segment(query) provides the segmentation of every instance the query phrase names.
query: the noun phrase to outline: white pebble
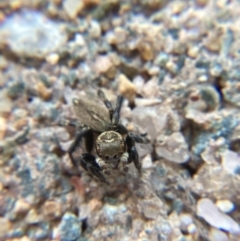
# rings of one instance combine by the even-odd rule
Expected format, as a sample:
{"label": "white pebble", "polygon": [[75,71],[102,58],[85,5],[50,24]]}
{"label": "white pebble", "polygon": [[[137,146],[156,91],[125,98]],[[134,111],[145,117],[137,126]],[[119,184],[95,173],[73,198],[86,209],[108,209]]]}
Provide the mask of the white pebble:
{"label": "white pebble", "polygon": [[142,160],[142,168],[145,169],[153,167],[152,166],[152,159],[150,154],[146,155]]}
{"label": "white pebble", "polygon": [[218,229],[224,230],[233,234],[240,234],[240,228],[237,222],[236,222],[229,216],[224,213],[221,212],[210,199],[205,198],[198,200],[197,207],[197,215],[202,218],[209,224],[213,227],[217,228]]}
{"label": "white pebble", "polygon": [[82,11],[84,7],[84,2],[81,0],[65,0],[63,3],[63,8],[68,16],[69,18],[74,19],[77,17],[78,13]]}
{"label": "white pebble", "polygon": [[187,228],[187,230],[189,234],[193,234],[197,232],[197,228],[195,224],[194,223],[190,224]]}
{"label": "white pebble", "polygon": [[236,175],[236,173],[235,173],[240,167],[240,157],[238,153],[228,150],[226,150],[222,155],[221,153],[222,164],[223,168],[228,172],[234,175]]}
{"label": "white pebble", "polygon": [[229,213],[229,212],[233,211],[234,207],[234,205],[231,201],[226,199],[227,200],[219,200],[216,202],[216,206],[220,209],[219,210],[225,213]]}
{"label": "white pebble", "polygon": [[227,233],[226,235],[223,231],[213,228],[212,228],[209,234],[209,237],[211,241],[229,241],[229,239],[227,235]]}
{"label": "white pebble", "polygon": [[58,63],[60,56],[56,53],[51,53],[53,54],[48,54],[50,55],[46,56],[46,60],[49,64],[54,65],[56,65]]}

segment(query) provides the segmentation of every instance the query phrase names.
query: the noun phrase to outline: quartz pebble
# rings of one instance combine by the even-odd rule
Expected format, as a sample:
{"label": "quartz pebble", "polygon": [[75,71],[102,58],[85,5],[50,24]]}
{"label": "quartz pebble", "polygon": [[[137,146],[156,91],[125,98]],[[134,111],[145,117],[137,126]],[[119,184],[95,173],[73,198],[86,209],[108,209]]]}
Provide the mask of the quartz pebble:
{"label": "quartz pebble", "polygon": [[152,139],[155,139],[157,136],[161,131],[165,126],[166,117],[164,115],[160,117],[157,107],[147,107],[149,108],[143,107],[136,107],[138,108],[134,108],[132,115],[133,115],[133,123],[141,128],[141,132],[144,133],[146,132]]}
{"label": "quartz pebble", "polygon": [[233,211],[234,207],[234,205],[231,201],[226,199],[227,200],[217,200],[216,205],[219,209],[221,211],[225,213],[229,213],[229,212]]}
{"label": "quartz pebble", "polygon": [[154,198],[152,199],[147,199],[140,201],[139,202],[139,208],[140,210],[143,214],[146,219],[150,219],[151,220],[157,219],[157,218],[159,214],[160,216],[164,209],[164,204],[160,199]]}
{"label": "quartz pebble", "polygon": [[183,163],[188,161],[190,157],[189,151],[188,150],[188,146],[183,136],[180,132],[176,132],[178,133],[174,133],[169,136],[159,136],[157,139],[156,147],[156,151],[157,155],[162,157],[170,161],[177,163]]}
{"label": "quartz pebble", "polygon": [[99,23],[97,21],[93,20],[90,22],[89,34],[92,38],[96,39],[100,37],[101,35],[101,27]]}
{"label": "quartz pebble", "polygon": [[190,214],[189,214],[184,213],[180,215],[180,226],[181,230],[186,231],[188,230],[189,224],[190,226],[193,222],[193,220]]}
{"label": "quartz pebble", "polygon": [[[12,51],[16,54],[21,57],[26,56],[24,57],[38,58],[36,59],[43,58],[47,55],[57,50],[66,43],[66,36],[65,32],[61,29],[59,24],[48,19],[43,15],[37,11],[29,10],[23,10],[18,13],[13,14],[11,17],[7,18],[5,22],[0,25],[0,42],[4,40],[10,47]],[[1,37],[2,31],[5,35],[7,31],[7,37]]]}
{"label": "quartz pebble", "polygon": [[132,103],[134,101],[136,93],[136,88],[134,84],[123,74],[121,74],[118,78],[119,88],[118,86],[120,94],[122,95]]}
{"label": "quartz pebble", "polygon": [[222,164],[225,170],[234,175],[236,175],[237,174],[239,169],[240,169],[240,158],[239,154],[230,150],[226,150],[225,152],[221,154]]}
{"label": "quartz pebble", "polygon": [[10,221],[7,219],[3,217],[0,217],[0,239],[5,240],[3,239],[7,237],[6,236],[11,229],[12,225]]}
{"label": "quartz pebble", "polygon": [[158,99],[150,99],[140,98],[136,98],[135,101],[135,103],[137,107],[141,107],[152,106],[161,104],[162,101]]}
{"label": "quartz pebble", "polygon": [[31,209],[28,213],[26,217],[25,218],[26,222],[29,224],[36,224],[40,222],[41,221],[41,217],[40,216],[35,209]]}
{"label": "quartz pebble", "polygon": [[18,199],[20,200],[17,200],[12,211],[12,213],[14,216],[18,216],[18,215],[27,213],[30,209],[31,206],[30,205],[27,201],[26,203],[26,200],[22,199]]}
{"label": "quartz pebble", "polygon": [[56,53],[51,53],[53,54],[48,54],[50,55],[46,56],[46,61],[52,65],[56,65],[58,63],[60,56]]}
{"label": "quartz pebble", "polygon": [[47,218],[52,220],[53,219],[59,218],[61,216],[62,212],[62,206],[60,202],[54,201],[46,201],[43,206],[42,208],[43,210],[43,215]]}
{"label": "quartz pebble", "polygon": [[0,116],[0,141],[4,139],[2,138],[4,138],[7,126],[6,123],[6,119]]}
{"label": "quartz pebble", "polygon": [[142,168],[145,169],[153,167],[152,166],[152,158],[150,154],[149,154],[145,156],[142,161]]}
{"label": "quartz pebble", "polygon": [[212,226],[218,229],[221,229],[234,234],[240,234],[240,228],[237,222],[236,222],[229,216],[225,214],[218,210],[218,209],[215,205],[210,199],[205,198],[198,200],[197,207],[197,215],[202,218],[208,223]]}
{"label": "quartz pebble", "polygon": [[96,70],[99,74],[103,74],[108,72],[111,68],[112,66],[113,68],[113,64],[110,58],[107,56],[101,55],[103,56],[98,56],[95,61],[95,66]]}
{"label": "quartz pebble", "polygon": [[69,17],[69,18],[74,19],[77,17],[78,13],[80,13],[84,8],[84,1],[82,0],[64,0],[63,3],[63,8]]}
{"label": "quartz pebble", "polygon": [[227,234],[220,230],[213,228],[212,227],[209,235],[209,237],[210,241],[230,241],[227,235]]}

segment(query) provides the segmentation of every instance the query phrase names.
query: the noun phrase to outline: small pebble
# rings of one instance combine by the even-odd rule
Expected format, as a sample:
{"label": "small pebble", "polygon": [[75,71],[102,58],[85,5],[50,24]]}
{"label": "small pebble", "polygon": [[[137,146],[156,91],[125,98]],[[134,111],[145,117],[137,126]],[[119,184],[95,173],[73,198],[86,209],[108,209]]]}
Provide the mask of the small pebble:
{"label": "small pebble", "polygon": [[160,68],[157,66],[152,66],[148,71],[149,75],[158,75],[160,72]]}
{"label": "small pebble", "polygon": [[0,217],[0,239],[1,237],[4,241],[4,237],[5,239],[7,235],[10,230],[11,230],[12,226],[11,222],[7,219],[3,217]]}
{"label": "small pebble", "polygon": [[43,206],[42,208],[43,214],[46,218],[52,220],[60,217],[62,213],[62,204],[60,202],[54,201],[46,201]]}
{"label": "small pebble", "polygon": [[120,94],[124,96],[125,98],[129,100],[129,102],[133,103],[136,95],[136,88],[134,84],[123,74],[120,74],[118,78],[118,87]]}
{"label": "small pebble", "polygon": [[186,6],[185,2],[180,1],[177,1],[173,2],[173,3],[171,7],[172,13],[173,14],[179,14],[183,11]]}
{"label": "small pebble", "polygon": [[110,56],[106,56],[102,55],[103,56],[98,56],[95,61],[95,66],[96,70],[99,74],[103,74],[108,72],[113,66],[113,64],[110,58],[108,57]]}
{"label": "small pebble", "polygon": [[5,92],[1,92],[0,95],[0,114],[2,115],[9,114],[11,112],[12,108],[12,102],[10,98],[8,98],[7,94]]}
{"label": "small pebble", "polygon": [[34,209],[31,209],[28,213],[26,217],[25,218],[26,223],[31,224],[36,224],[40,222],[41,220],[41,218],[39,214],[36,213],[38,212]]}
{"label": "small pebble", "polygon": [[62,218],[61,222],[59,225],[58,230],[60,238],[60,240],[67,241],[72,241],[79,240],[79,239],[81,235],[81,228],[82,224],[74,214],[67,212],[66,212]]}
{"label": "small pebble", "polygon": [[52,94],[52,93],[51,89],[46,88],[46,86],[42,83],[44,82],[39,81],[36,86],[37,91],[39,96],[44,100],[49,100],[51,98]]}
{"label": "small pebble", "polygon": [[210,74],[214,77],[219,77],[221,74],[223,70],[221,65],[219,64],[214,64],[210,69]]}
{"label": "small pebble", "polygon": [[13,14],[6,19],[0,28],[0,36],[2,31],[7,33],[7,37],[1,39],[8,44],[11,50],[17,55],[21,57],[27,57],[39,59],[44,58],[49,54],[57,50],[66,43],[67,38],[66,34],[60,26],[60,25],[53,21],[49,19],[44,15],[38,12],[33,10],[26,9]]}
{"label": "small pebble", "polygon": [[177,65],[173,62],[172,61],[168,61],[166,64],[166,69],[173,74],[177,74],[178,70],[178,69]]}
{"label": "small pebble", "polygon": [[161,200],[156,198],[151,198],[153,199],[149,199],[139,200],[138,205],[140,210],[145,218],[149,220],[153,220],[157,219],[158,216],[161,215],[161,212],[164,212],[164,204]]}
{"label": "small pebble", "polygon": [[139,75],[138,74],[135,78],[134,76],[132,83],[135,85],[137,92],[138,93],[140,94],[144,85],[145,81],[143,77]]}
{"label": "small pebble", "polygon": [[161,104],[162,101],[158,99],[151,99],[139,98],[135,98],[135,104],[137,107],[141,107],[152,106]]}
{"label": "small pebble", "polygon": [[219,209],[221,211],[225,213],[231,213],[229,212],[233,211],[234,207],[234,205],[230,200],[224,199],[226,200],[217,200],[216,205]]}
{"label": "small pebble", "polygon": [[6,119],[0,116],[0,141],[4,139],[5,134],[7,126],[6,123]]}
{"label": "small pebble", "polygon": [[18,215],[27,213],[30,209],[31,205],[23,199],[18,199],[20,200],[17,200],[12,211],[12,214],[16,216],[17,217]]}
{"label": "small pebble", "polygon": [[161,67],[165,67],[166,65],[169,60],[169,55],[167,53],[163,52],[162,52],[158,54],[154,60],[154,64],[155,64]]}
{"label": "small pebble", "polygon": [[181,230],[186,231],[189,225],[191,225],[193,222],[192,216],[189,214],[184,213],[180,214],[180,226]]}
{"label": "small pebble", "polygon": [[187,53],[189,57],[193,58],[197,58],[198,55],[200,50],[198,46],[190,46],[188,49]]}
{"label": "small pebble", "polygon": [[196,2],[198,5],[203,7],[204,6],[208,4],[209,0],[196,0]]}
{"label": "small pebble", "polygon": [[230,241],[227,234],[224,232],[220,230],[213,228],[211,228],[209,235],[209,237],[210,241]]}
{"label": "small pebble", "polygon": [[84,8],[84,1],[82,0],[64,0],[63,3],[63,8],[67,14],[70,19],[75,19],[77,17],[78,13],[80,13]]}
{"label": "small pebble", "polygon": [[0,70],[2,70],[6,69],[8,65],[8,61],[7,60],[4,56],[0,55]]}
{"label": "small pebble", "polygon": [[127,29],[125,29],[121,27],[117,27],[114,29],[114,33],[116,40],[116,44],[120,44],[125,42],[127,40],[127,36],[128,34],[126,30]]}
{"label": "small pebble", "polygon": [[101,35],[101,27],[99,23],[97,21],[93,20],[92,20],[90,24],[89,31],[90,38],[91,37],[95,39],[99,38]]}
{"label": "small pebble", "polygon": [[52,53],[46,56],[46,60],[49,64],[54,65],[58,64],[58,63],[60,56],[56,53]]}
{"label": "small pebble", "polygon": [[146,83],[145,83],[141,92],[142,95],[147,99],[155,98],[157,99],[159,95],[159,88],[158,81],[158,77],[154,76]]}
{"label": "small pebble", "polygon": [[170,161],[177,163],[183,163],[188,161],[190,157],[190,155],[188,145],[182,134],[179,131],[168,136],[159,136],[157,139],[156,147],[156,151],[157,155],[162,157]]}
{"label": "small pebble", "polygon": [[11,9],[15,10],[19,9],[22,5],[21,1],[19,0],[14,0],[10,2],[10,5]]}
{"label": "small pebble", "polygon": [[82,47],[86,46],[86,42],[83,36],[84,35],[82,35],[78,33],[75,35],[75,36],[73,44],[75,44]]}
{"label": "small pebble", "polygon": [[193,234],[197,232],[197,226],[193,223],[191,224],[187,227],[187,230],[189,234]]}
{"label": "small pebble", "polygon": [[143,42],[138,45],[138,50],[142,58],[146,61],[153,60],[154,56],[154,51],[152,47],[149,43],[145,42]]}
{"label": "small pebble", "polygon": [[238,223],[234,221],[231,217],[225,214],[218,210],[218,209],[215,205],[210,199],[205,198],[198,200],[197,207],[197,215],[202,218],[209,224],[213,227],[235,234],[240,234],[240,228]]}
{"label": "small pebble", "polygon": [[209,81],[208,80],[208,76],[206,75],[201,75],[198,77],[198,81],[202,83]]}
{"label": "small pebble", "polygon": [[230,173],[234,175],[238,174],[238,170],[240,169],[240,157],[238,153],[230,150],[226,150],[225,152],[221,154],[222,164],[223,168]]}
{"label": "small pebble", "polygon": [[145,169],[151,168],[153,164],[152,162],[152,158],[150,154],[146,155],[142,160],[142,168]]}

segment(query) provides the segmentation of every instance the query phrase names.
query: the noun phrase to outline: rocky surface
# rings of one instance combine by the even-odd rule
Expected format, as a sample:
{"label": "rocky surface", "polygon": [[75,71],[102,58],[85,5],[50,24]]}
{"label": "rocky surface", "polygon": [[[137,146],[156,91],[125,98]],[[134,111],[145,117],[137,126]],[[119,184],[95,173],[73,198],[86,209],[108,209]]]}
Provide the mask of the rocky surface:
{"label": "rocky surface", "polygon": [[[126,240],[201,241],[240,241],[240,193],[239,186],[240,160],[239,63],[239,35],[239,1],[211,0],[182,1],[152,0],[125,1],[121,0],[56,0],[42,1],[18,0],[10,1],[2,0],[0,7],[0,240],[15,241],[45,240],[60,241]],[[139,134],[146,132],[151,144],[136,144],[142,164],[142,172],[140,176],[132,163],[126,176],[117,172],[108,178],[110,186],[95,180],[82,169],[74,169],[66,153],[75,135],[75,129],[57,126],[61,119],[74,119],[75,115],[71,106],[73,97],[90,98],[101,105],[96,93],[98,88],[102,89],[110,101],[115,102],[118,94],[125,96],[121,113],[121,122],[129,131]],[[82,144],[73,155],[79,156],[85,149]]]}

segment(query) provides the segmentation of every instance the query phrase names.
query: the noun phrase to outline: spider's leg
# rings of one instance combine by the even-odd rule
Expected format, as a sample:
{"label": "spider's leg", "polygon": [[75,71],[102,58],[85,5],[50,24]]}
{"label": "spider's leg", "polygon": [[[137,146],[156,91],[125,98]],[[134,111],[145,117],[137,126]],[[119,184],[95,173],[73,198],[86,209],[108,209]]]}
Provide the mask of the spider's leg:
{"label": "spider's leg", "polygon": [[91,153],[92,150],[94,145],[94,139],[93,132],[94,131],[90,130],[85,134],[84,138],[85,136],[85,146],[88,153]]}
{"label": "spider's leg", "polygon": [[146,134],[139,135],[141,136],[131,133],[129,133],[128,136],[136,142],[139,143],[148,144],[150,142],[149,139],[146,138]]}
{"label": "spider's leg", "polygon": [[119,124],[117,130],[118,128],[118,132],[123,135],[128,133],[128,131],[126,127],[125,127],[121,124]]}
{"label": "spider's leg", "polygon": [[57,124],[57,125],[62,126],[68,126],[77,128],[81,127],[81,125],[77,119],[62,119],[58,121]]}
{"label": "spider's leg", "polygon": [[129,155],[129,162],[131,162],[133,161],[136,168],[138,169],[139,173],[141,173],[141,164],[139,158],[139,156],[137,150],[135,146],[135,142],[139,143],[143,143],[145,144],[149,143],[149,140],[144,136],[139,136],[132,133],[129,133],[127,136],[126,140],[127,148]]}
{"label": "spider's leg", "polygon": [[107,183],[107,182],[103,174],[102,175],[102,170],[98,163],[96,162],[96,158],[92,155],[89,153],[83,153],[80,159],[80,163],[83,168],[91,174],[98,178],[101,181]]}
{"label": "spider's leg", "polygon": [[68,150],[68,153],[72,162],[72,164],[76,167],[78,167],[78,161],[73,157],[73,153],[78,146],[84,136],[86,136],[86,134],[90,131],[92,130],[89,127],[85,126],[83,128],[78,131],[74,141],[73,141]]}
{"label": "spider's leg", "polygon": [[98,91],[98,95],[99,97],[104,103],[109,112],[110,116],[110,119],[112,119],[113,114],[113,110],[111,102],[107,99],[103,91],[99,90]]}
{"label": "spider's leg", "polygon": [[112,119],[112,123],[115,125],[118,125],[119,124],[120,114],[121,109],[123,101],[123,97],[122,96],[118,96],[117,98],[116,107],[114,110]]}
{"label": "spider's leg", "polygon": [[129,168],[128,166],[129,160],[129,154],[128,152],[124,152],[121,156],[120,158],[120,162],[118,168],[119,168],[121,172],[127,173]]}

